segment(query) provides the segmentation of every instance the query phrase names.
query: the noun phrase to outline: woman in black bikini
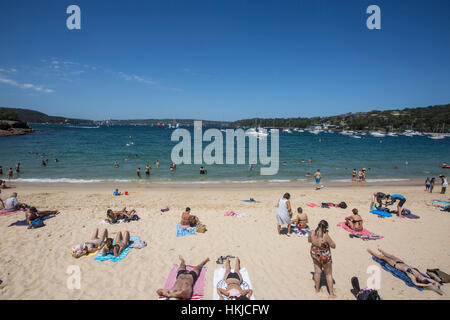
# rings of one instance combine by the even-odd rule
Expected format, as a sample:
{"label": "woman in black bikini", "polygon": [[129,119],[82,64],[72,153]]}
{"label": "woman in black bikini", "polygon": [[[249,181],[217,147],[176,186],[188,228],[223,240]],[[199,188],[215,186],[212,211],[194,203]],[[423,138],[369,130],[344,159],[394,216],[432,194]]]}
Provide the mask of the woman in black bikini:
{"label": "woman in black bikini", "polygon": [[331,251],[330,248],[337,248],[334,242],[328,234],[328,224],[326,220],[321,220],[318,226],[314,232],[309,233],[308,240],[311,244],[311,248],[310,253],[313,261],[314,267],[314,277],[316,293],[320,292],[320,281],[322,270],[325,272],[330,298],[336,298],[333,288],[332,265]]}
{"label": "woman in black bikini", "polygon": [[221,288],[217,288],[217,292],[219,296],[220,300],[224,300],[223,295],[227,297],[229,301],[230,300],[249,300],[253,292],[251,289],[243,290],[241,287],[243,280],[242,276],[239,271],[240,269],[240,261],[238,257],[236,257],[236,262],[234,272],[231,272],[230,261],[229,257],[227,257],[226,262],[226,271],[224,275],[224,281],[226,282],[227,286],[226,290]]}
{"label": "woman in black bikini", "polygon": [[439,283],[432,279],[427,278],[423,276],[417,268],[413,268],[406,264],[400,259],[380,249],[378,249],[381,253],[381,255],[375,253],[369,249],[367,251],[373,256],[379,259],[387,262],[388,264],[397,269],[404,272],[411,280],[413,284],[419,287],[427,287],[431,285],[434,285],[439,287]]}
{"label": "woman in black bikini", "polygon": [[353,230],[358,231],[362,231],[363,229],[363,221],[361,217],[358,213],[358,211],[355,207],[352,211],[353,215],[345,218],[345,224]]}
{"label": "woman in black bikini", "polygon": [[121,235],[123,234],[119,231],[117,234],[115,243],[113,246],[113,242],[112,238],[107,238],[105,244],[102,251],[102,255],[105,256],[109,254],[114,254],[115,257],[118,257],[122,252],[129,244],[130,240],[130,235],[129,231],[125,231],[124,236]]}

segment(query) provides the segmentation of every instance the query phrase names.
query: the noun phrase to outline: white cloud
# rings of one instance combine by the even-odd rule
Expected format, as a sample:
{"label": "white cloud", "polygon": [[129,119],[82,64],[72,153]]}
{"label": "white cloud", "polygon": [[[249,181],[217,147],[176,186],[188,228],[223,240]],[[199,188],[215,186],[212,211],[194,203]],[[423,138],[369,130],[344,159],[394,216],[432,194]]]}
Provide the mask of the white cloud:
{"label": "white cloud", "polygon": [[23,89],[32,89],[39,92],[50,93],[54,92],[55,91],[51,89],[47,89],[40,85],[36,85],[27,83],[20,83],[12,79],[6,77],[0,74],[0,83],[4,83],[12,86],[19,87]]}

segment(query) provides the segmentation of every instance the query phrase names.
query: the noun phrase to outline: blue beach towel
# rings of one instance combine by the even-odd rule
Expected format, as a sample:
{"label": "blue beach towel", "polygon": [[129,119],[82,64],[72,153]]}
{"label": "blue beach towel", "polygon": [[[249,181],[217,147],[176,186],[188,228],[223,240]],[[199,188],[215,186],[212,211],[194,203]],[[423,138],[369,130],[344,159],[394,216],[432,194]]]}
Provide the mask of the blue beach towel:
{"label": "blue beach towel", "polygon": [[440,204],[449,205],[450,205],[450,202],[437,200],[431,200],[431,202]]}
{"label": "blue beach towel", "polygon": [[[115,262],[119,261],[126,257],[130,249],[130,247],[135,240],[139,239],[139,236],[130,236],[130,243],[121,253],[118,257],[116,257],[112,254],[109,254],[105,256],[102,255],[102,250],[100,250],[98,254],[94,259],[94,260],[98,261],[102,261],[111,260]],[[115,238],[113,243],[114,245],[115,243]]]}
{"label": "blue beach towel", "polygon": [[[372,255],[373,260],[377,262],[381,265],[384,270],[390,273],[396,277],[404,281],[406,285],[417,289],[421,291],[425,290],[424,289],[413,284],[410,278],[404,272],[393,267],[386,262],[377,258],[373,256]],[[425,276],[425,277],[429,278],[429,277],[421,273],[421,275]]]}
{"label": "blue beach towel", "polygon": [[179,223],[178,223],[176,227],[177,233],[177,237],[189,235],[196,235],[196,227],[182,228],[181,227]]}
{"label": "blue beach towel", "polygon": [[242,202],[253,203],[260,203],[260,201],[252,200],[241,200]]}
{"label": "blue beach towel", "polygon": [[386,217],[390,217],[393,216],[389,213],[385,211],[379,210],[373,210],[369,212],[380,216]]}

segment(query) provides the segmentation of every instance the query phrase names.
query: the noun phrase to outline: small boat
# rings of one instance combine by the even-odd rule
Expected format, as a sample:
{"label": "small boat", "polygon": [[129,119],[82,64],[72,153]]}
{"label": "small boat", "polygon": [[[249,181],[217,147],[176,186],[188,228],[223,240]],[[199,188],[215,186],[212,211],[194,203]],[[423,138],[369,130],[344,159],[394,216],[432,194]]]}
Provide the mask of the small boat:
{"label": "small boat", "polygon": [[387,135],[379,131],[373,131],[369,133],[371,134],[371,135],[375,137],[384,137]]}
{"label": "small boat", "polygon": [[428,137],[431,139],[437,140],[440,139],[444,139],[445,137],[444,135],[440,134],[434,134]]}

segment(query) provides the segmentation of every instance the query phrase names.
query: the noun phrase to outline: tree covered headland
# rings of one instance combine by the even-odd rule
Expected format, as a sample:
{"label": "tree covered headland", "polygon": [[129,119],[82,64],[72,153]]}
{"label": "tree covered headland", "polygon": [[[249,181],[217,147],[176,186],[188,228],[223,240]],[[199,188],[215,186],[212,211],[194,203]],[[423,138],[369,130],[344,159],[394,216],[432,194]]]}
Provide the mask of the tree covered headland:
{"label": "tree covered headland", "polygon": [[450,127],[450,104],[417,108],[406,108],[402,110],[385,110],[383,111],[375,110],[368,112],[354,113],[350,113],[327,117],[297,118],[258,118],[239,120],[232,123],[233,126],[242,127],[252,127],[259,126],[264,127],[287,128],[306,128],[311,126],[324,124],[347,130],[373,130],[396,131],[403,131],[409,129],[424,132],[448,132]]}

